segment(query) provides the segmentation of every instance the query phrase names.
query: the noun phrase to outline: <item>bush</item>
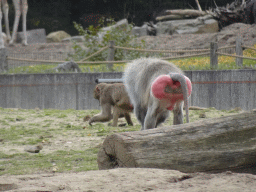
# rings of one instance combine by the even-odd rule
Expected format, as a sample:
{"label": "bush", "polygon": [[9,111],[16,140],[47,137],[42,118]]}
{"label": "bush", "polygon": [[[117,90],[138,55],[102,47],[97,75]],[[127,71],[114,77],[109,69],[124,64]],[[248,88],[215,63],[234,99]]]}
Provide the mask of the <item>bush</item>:
{"label": "bush", "polygon": [[[80,24],[74,22],[74,27],[76,28],[80,35],[84,35],[85,39],[86,40],[84,44],[89,50],[83,50],[75,41],[73,47],[75,51],[73,55],[73,60],[78,61],[91,55],[99,50],[104,47],[109,45],[109,41],[111,40],[115,41],[115,45],[118,46],[134,48],[145,48],[145,41],[141,40],[140,42],[135,41],[135,36],[131,34],[131,32],[133,25],[129,24],[127,28],[125,29],[114,28],[104,34],[101,41],[99,41],[99,35],[103,30],[100,28],[102,20],[100,20],[98,26],[94,27],[95,26],[89,26],[89,28],[85,30]],[[147,54],[134,51],[127,51],[120,49],[115,49],[115,53],[114,60],[130,60],[138,58],[147,55]],[[102,52],[88,59],[88,61],[106,61],[108,56],[108,48]]]}

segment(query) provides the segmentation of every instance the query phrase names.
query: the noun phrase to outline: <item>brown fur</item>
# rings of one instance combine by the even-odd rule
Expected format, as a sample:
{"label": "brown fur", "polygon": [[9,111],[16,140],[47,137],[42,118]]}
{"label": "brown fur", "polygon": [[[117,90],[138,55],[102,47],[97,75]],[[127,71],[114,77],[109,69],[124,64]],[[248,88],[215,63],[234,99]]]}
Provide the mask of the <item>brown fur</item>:
{"label": "brown fur", "polygon": [[[129,113],[133,111],[133,106],[131,105],[129,97],[123,84],[121,83],[108,84],[104,83],[99,83],[95,88],[93,94],[94,98],[100,101],[100,104],[102,109],[101,113],[96,115],[89,120],[89,124],[91,125],[91,123],[101,121],[99,122],[103,122],[110,121],[113,117],[113,122],[112,126],[117,126],[117,122],[119,117],[123,117],[124,116],[126,120],[129,125],[133,125],[131,118]],[[113,114],[112,116],[111,109],[113,106]]]}

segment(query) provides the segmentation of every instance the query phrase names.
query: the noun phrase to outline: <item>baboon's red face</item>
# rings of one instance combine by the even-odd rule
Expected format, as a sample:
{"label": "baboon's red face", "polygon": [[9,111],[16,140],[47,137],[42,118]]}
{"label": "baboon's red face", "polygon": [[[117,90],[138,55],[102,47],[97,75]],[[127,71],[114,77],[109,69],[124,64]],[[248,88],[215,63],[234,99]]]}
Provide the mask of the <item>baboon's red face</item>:
{"label": "baboon's red face", "polygon": [[160,100],[167,100],[169,104],[167,107],[168,110],[172,110],[173,109],[176,102],[182,100],[184,100],[184,95],[186,95],[186,94],[183,93],[184,88],[187,89],[187,96],[188,98],[190,96],[192,91],[192,87],[191,82],[187,76],[182,75],[183,79],[184,77],[186,82],[183,86],[179,81],[171,79],[170,75],[161,75],[157,78],[156,78],[152,84],[151,89],[152,93],[154,97]]}

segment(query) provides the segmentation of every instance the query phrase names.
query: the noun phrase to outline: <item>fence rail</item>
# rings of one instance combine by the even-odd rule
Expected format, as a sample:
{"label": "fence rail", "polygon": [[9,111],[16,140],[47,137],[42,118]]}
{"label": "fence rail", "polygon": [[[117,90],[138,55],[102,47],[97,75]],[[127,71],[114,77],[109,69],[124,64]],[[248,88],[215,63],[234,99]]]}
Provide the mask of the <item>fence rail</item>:
{"label": "fence rail", "polygon": [[[160,58],[168,60],[186,58],[200,56],[210,56],[210,64],[211,68],[218,68],[218,56],[223,55],[232,57],[236,57],[236,63],[239,67],[243,65],[243,59],[247,59],[256,60],[256,58],[248,57],[244,57],[242,49],[245,48],[249,49],[256,50],[255,48],[246,46],[242,44],[242,39],[238,38],[235,46],[227,46],[218,48],[218,44],[216,42],[212,42],[209,49],[173,50],[162,50],[142,49],[122,47],[114,45],[114,41],[110,41],[109,46],[104,47],[98,51],[89,56],[78,61],[75,63],[82,64],[86,64],[90,65],[97,64],[95,65],[107,64],[110,71],[113,71],[113,63],[123,63],[130,62],[130,60],[117,61],[113,61],[114,55],[114,49],[121,49],[125,51],[132,51],[156,53],[164,53],[165,57]],[[58,63],[62,63],[66,62],[66,59],[70,56],[68,52],[33,52],[28,54],[20,53],[15,53],[13,52],[8,54],[7,60],[10,67],[19,66],[32,65],[48,63],[49,64]],[[85,61],[98,54],[107,49],[109,47],[109,55],[107,61]],[[4,69],[3,64],[0,63],[0,69]],[[230,54],[236,52],[236,55]]]}
{"label": "fence rail", "polygon": [[31,65],[31,63],[27,63],[30,62],[33,64],[40,64],[48,62],[49,63],[53,63],[56,61],[62,62],[63,61],[69,56],[69,53],[67,52],[40,52],[24,53],[10,52],[11,53],[8,53],[7,61],[8,59],[8,64],[10,67],[15,66],[22,66]]}

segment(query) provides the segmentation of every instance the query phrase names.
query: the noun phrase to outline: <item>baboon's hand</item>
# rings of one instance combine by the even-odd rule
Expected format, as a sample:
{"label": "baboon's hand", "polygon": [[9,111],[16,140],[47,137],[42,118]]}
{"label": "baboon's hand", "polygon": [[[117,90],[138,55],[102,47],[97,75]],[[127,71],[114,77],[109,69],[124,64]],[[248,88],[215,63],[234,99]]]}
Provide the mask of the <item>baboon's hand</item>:
{"label": "baboon's hand", "polygon": [[89,125],[92,126],[93,119],[91,118],[89,121]]}

